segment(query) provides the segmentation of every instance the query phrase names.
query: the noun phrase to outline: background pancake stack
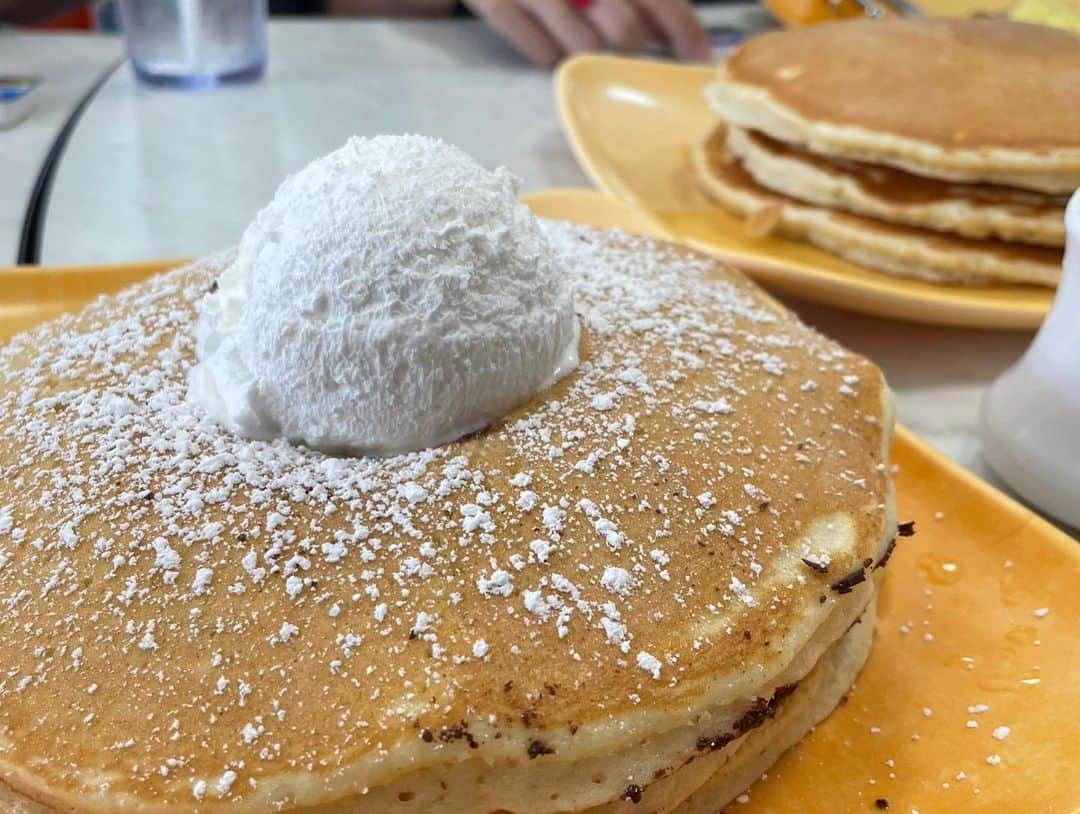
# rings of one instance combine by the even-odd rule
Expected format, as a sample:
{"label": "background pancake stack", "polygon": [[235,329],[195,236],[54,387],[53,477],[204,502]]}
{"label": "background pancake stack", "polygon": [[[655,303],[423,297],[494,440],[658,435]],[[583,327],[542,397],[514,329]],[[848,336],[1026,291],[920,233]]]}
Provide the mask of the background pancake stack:
{"label": "background pancake stack", "polygon": [[903,20],[842,22],[767,34],[750,40],[730,57],[705,95],[723,121],[697,144],[693,154],[695,172],[709,195],[725,208],[747,218],[751,228],[809,242],[866,267],[892,274],[955,284],[1020,283],[1053,286],[1057,283],[1064,240],[1063,213],[1067,195],[1080,185],[1080,37],[1067,32],[1003,20]]}

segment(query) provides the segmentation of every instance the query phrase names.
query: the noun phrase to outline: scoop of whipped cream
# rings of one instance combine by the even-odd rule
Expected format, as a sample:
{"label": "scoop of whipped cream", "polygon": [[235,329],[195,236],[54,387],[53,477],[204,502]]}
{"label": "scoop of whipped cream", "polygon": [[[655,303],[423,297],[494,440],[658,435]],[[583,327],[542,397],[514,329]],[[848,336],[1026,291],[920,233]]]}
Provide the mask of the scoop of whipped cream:
{"label": "scoop of whipped cream", "polygon": [[518,180],[503,168],[490,172],[457,148],[429,138],[409,135],[356,138],[287,179],[245,232],[235,260],[201,303],[196,335],[198,363],[191,369],[188,397],[237,434],[256,439],[283,437],[329,453],[385,455],[443,444],[480,429],[553,384],[577,365],[578,328],[571,285],[531,212],[516,199]]}

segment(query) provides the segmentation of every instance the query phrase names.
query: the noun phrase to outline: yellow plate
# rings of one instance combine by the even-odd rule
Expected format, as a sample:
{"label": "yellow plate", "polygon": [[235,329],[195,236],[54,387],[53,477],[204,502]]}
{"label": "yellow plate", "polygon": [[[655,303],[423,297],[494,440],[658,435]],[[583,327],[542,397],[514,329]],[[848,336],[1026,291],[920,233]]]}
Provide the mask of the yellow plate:
{"label": "yellow plate", "polygon": [[[916,536],[899,540],[880,599],[880,622],[872,655],[847,701],[749,791],[747,804],[730,806],[730,812],[877,812],[875,800],[887,800],[892,812],[1068,812],[1080,809],[1074,766],[1080,754],[1080,707],[1075,688],[1080,669],[1080,640],[1074,596],[1080,581],[1080,547],[1070,538],[900,428],[892,451],[901,520],[915,520]],[[177,263],[58,269],[0,269],[0,338],[165,268]],[[592,191],[568,190],[530,195],[526,200],[539,215],[642,233],[660,233],[655,222],[641,213]],[[999,725],[1011,728],[1004,741],[992,737]],[[982,712],[967,712],[980,704],[989,708]]]}
{"label": "yellow plate", "polygon": [[565,62],[556,77],[557,98],[564,129],[581,165],[601,191],[651,213],[673,237],[736,264],[773,290],[860,312],[924,323],[1012,330],[1037,328],[1050,306],[1053,294],[1047,289],[1020,286],[950,287],[894,277],[863,269],[812,246],[774,237],[756,238],[747,232],[741,220],[712,205],[699,190],[688,161],[690,143],[707,132],[717,121],[702,99],[701,89],[713,77],[712,69],[606,56],[584,56]]}

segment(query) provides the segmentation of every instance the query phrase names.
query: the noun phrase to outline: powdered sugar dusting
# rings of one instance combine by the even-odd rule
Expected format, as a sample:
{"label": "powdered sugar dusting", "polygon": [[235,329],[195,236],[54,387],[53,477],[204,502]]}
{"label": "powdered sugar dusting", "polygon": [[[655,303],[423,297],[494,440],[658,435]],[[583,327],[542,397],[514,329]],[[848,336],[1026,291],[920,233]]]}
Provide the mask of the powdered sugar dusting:
{"label": "powdered sugar dusting", "polygon": [[[332,457],[287,442],[238,439],[185,400],[186,378],[193,360],[193,308],[229,257],[198,271],[167,275],[13,341],[0,352],[0,646],[11,664],[0,675],[0,722],[16,735],[31,723],[19,710],[45,690],[65,699],[35,726],[34,742],[48,747],[56,771],[74,760],[72,744],[112,745],[119,699],[147,716],[124,722],[131,745],[108,754],[112,765],[148,795],[177,801],[252,794],[265,770],[288,768],[306,771],[416,737],[417,727],[447,732],[486,705],[508,722],[559,725],[597,713],[581,706],[577,688],[600,686],[611,710],[712,672],[711,653],[737,649],[755,617],[805,585],[769,568],[775,552],[798,543],[797,526],[837,500],[865,499],[867,483],[881,484],[877,413],[863,415],[864,397],[827,399],[847,375],[859,375],[859,393],[871,393],[872,367],[784,316],[744,284],[712,277],[713,263],[640,239],[545,223],[542,231],[575,279],[584,355],[580,368],[544,396],[472,440],[383,459]],[[686,637],[686,630],[711,620],[735,623]],[[166,774],[146,756],[171,754]],[[808,396],[800,386],[811,378],[822,386]]]}

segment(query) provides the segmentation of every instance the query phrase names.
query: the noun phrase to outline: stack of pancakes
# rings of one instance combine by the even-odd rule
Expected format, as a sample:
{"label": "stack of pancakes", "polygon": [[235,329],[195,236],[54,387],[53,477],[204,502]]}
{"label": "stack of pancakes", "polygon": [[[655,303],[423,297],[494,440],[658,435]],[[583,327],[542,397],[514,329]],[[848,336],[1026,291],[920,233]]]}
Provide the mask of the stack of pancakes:
{"label": "stack of pancakes", "polygon": [[861,265],[887,273],[955,284],[1020,283],[1053,286],[1058,282],[1064,237],[1063,214],[1067,195],[1080,185],[1080,37],[1064,31],[997,19],[846,21],[766,34],[749,40],[728,59],[705,95],[722,122],[694,148],[695,171],[708,194],[723,207],[747,218],[755,229],[809,242]]}
{"label": "stack of pancakes", "polygon": [[331,457],[288,443],[235,437],[184,398],[194,356],[195,305],[233,258],[221,256],[144,283],[14,339],[0,354],[0,805],[23,812],[302,812],[306,814],[664,812],[712,814],[751,783],[848,693],[871,645],[875,594],[897,530],[886,455],[892,431],[891,397],[877,368],[806,327],[746,279],[693,252],[648,240],[547,223],[542,226],[563,265],[575,273],[583,362],[574,372],[488,429],[443,447],[386,458]]}

